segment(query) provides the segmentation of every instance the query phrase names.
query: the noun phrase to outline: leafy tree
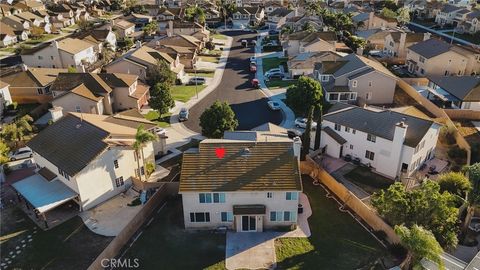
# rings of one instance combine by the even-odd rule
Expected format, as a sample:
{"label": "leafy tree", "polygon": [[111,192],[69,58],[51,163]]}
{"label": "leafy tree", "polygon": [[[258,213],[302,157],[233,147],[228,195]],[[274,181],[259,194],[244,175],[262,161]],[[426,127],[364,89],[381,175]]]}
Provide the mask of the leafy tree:
{"label": "leafy tree", "polygon": [[411,228],[401,225],[396,225],[394,229],[397,235],[400,237],[402,245],[408,250],[407,257],[404,261],[403,265],[401,265],[401,269],[410,269],[411,266],[418,266],[422,258],[424,258],[436,263],[439,265],[440,269],[444,269],[443,260],[442,262],[441,255],[443,250],[431,232],[418,225],[414,224]]}
{"label": "leafy tree", "polygon": [[397,17],[396,17],[398,22],[402,25],[404,25],[410,22],[410,12],[408,7],[402,7],[397,10]]}
{"label": "leafy tree", "polygon": [[147,80],[150,86],[154,86],[159,83],[165,83],[169,85],[174,85],[176,78],[176,74],[172,71],[171,71],[170,67],[167,62],[163,60],[159,60],[156,65],[152,66],[149,66],[147,70]]}
{"label": "leafy tree", "polygon": [[68,73],[77,73],[78,72],[76,68],[72,66],[69,66],[67,69]]}
{"label": "leafy tree", "polygon": [[0,166],[8,162],[9,161],[8,154],[10,150],[10,149],[6,143],[2,140],[1,142],[0,140]]}
{"label": "leafy tree", "polygon": [[165,83],[157,83],[150,91],[150,98],[149,103],[152,109],[154,109],[158,111],[161,117],[164,114],[168,113],[169,109],[173,108],[175,105],[174,99],[171,95],[171,86],[164,82]]}
{"label": "leafy tree", "polygon": [[442,192],[446,191],[452,194],[457,195],[465,199],[466,194],[473,188],[469,180],[463,173],[457,172],[449,172],[440,175],[437,179],[440,186],[440,191]]}
{"label": "leafy tree", "polygon": [[122,7],[123,1],[121,0],[113,0],[111,3],[110,7],[112,11],[116,11],[121,9]]}
{"label": "leafy tree", "polygon": [[217,7],[221,8],[220,9],[221,15],[224,20],[225,24],[226,25],[228,18],[231,18],[233,14],[236,10],[237,8],[234,1],[222,0],[217,0],[216,3]]}
{"label": "leafy tree", "polygon": [[92,23],[84,19],[82,19],[77,23],[80,30],[85,31],[91,28],[92,24]]}
{"label": "leafy tree", "polygon": [[472,186],[471,192],[468,193],[467,200],[468,205],[467,209],[467,213],[465,219],[463,229],[466,230],[471,221],[471,219],[473,216],[475,208],[480,205],[480,161],[471,165],[465,167],[464,170],[466,172],[471,183],[471,188]]}
{"label": "leafy tree", "polygon": [[237,120],[234,112],[231,108],[227,102],[221,102],[217,100],[208,108],[204,111],[200,117],[200,125],[202,129],[202,135],[211,138],[221,138],[225,131],[231,131],[238,127],[238,120]]}
{"label": "leafy tree", "polygon": [[387,189],[373,194],[371,200],[372,205],[377,209],[378,213],[386,219],[390,224],[395,225],[403,224],[409,227],[415,224],[422,226],[426,229],[430,230],[435,236],[438,242],[444,247],[452,247],[456,245],[458,241],[457,237],[458,227],[458,210],[455,206],[455,197],[451,194],[447,192],[441,193],[439,184],[432,181],[427,181],[418,188],[408,191],[402,183],[396,182]]}
{"label": "leafy tree", "polygon": [[381,11],[381,15],[387,18],[395,18],[397,17],[397,13],[390,9],[386,7],[384,7]]}
{"label": "leafy tree", "polygon": [[43,37],[41,36],[45,34],[45,30],[43,28],[36,26],[32,26],[32,29],[31,27],[30,33],[33,39],[37,39]]}
{"label": "leafy tree", "polygon": [[[138,176],[142,181],[142,172],[141,167],[139,161],[139,154],[137,153],[141,152],[142,162],[142,164],[146,165],[145,162],[143,149],[146,145],[148,142],[152,142],[157,140],[157,136],[154,134],[146,130],[145,129],[143,125],[140,125],[137,129],[137,131],[135,137],[135,141],[133,145],[133,147],[136,152],[136,156],[138,171]],[[144,168],[145,172],[146,168]]]}
{"label": "leafy tree", "polygon": [[367,44],[366,40],[360,37],[359,37],[352,35],[347,38],[346,43],[351,49],[355,51],[359,48],[365,48],[365,47]]}
{"label": "leafy tree", "polygon": [[153,21],[144,26],[143,30],[146,35],[150,36],[156,33],[158,29],[158,24],[156,20],[153,20]]}
{"label": "leafy tree", "polygon": [[307,21],[304,25],[303,24],[302,30],[307,32],[312,33],[316,32],[316,28],[315,27],[312,23]]}
{"label": "leafy tree", "polygon": [[125,3],[126,10],[125,11],[129,12],[133,11],[134,8],[137,4],[137,0],[126,0]]}
{"label": "leafy tree", "polygon": [[293,27],[290,25],[284,25],[281,30],[281,34],[284,35],[288,35],[293,33],[294,31]]}
{"label": "leafy tree", "polygon": [[13,122],[4,126],[2,131],[1,134],[6,140],[9,140],[15,143],[15,146],[24,139],[24,137],[34,130],[30,123],[33,122],[33,118],[29,115],[25,115],[22,117],[17,119]]}
{"label": "leafy tree", "polygon": [[129,49],[133,46],[134,43],[132,38],[127,37],[124,40],[125,46],[128,50]]}
{"label": "leafy tree", "polygon": [[205,44],[205,48],[209,50],[214,50],[215,48],[215,43],[211,40],[207,41]]}
{"label": "leafy tree", "polygon": [[203,25],[205,22],[205,13],[203,9],[197,6],[189,6],[185,11],[185,19],[189,20],[190,21],[195,21]]}
{"label": "leafy tree", "polygon": [[104,63],[107,63],[114,58],[115,54],[115,52],[111,44],[107,42],[103,42],[103,47],[100,54],[100,59],[104,61]]}
{"label": "leafy tree", "polygon": [[[323,96],[321,84],[312,78],[303,76],[302,75],[296,83],[288,88],[286,94],[286,104],[293,109],[296,114],[306,116],[308,120],[307,122],[306,129],[303,135],[302,142],[302,152],[301,157],[303,161],[306,155],[309,151],[310,147],[311,126],[313,118],[313,114],[316,107],[320,105]],[[319,122],[317,128],[320,129],[321,122]]]}

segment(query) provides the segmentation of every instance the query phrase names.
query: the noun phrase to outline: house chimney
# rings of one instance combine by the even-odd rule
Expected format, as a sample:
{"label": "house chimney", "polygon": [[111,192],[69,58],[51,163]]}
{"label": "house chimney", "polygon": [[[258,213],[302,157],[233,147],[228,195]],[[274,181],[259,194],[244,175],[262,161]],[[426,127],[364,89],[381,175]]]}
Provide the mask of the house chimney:
{"label": "house chimney", "polygon": [[24,70],[24,72],[28,70],[28,66],[25,64],[21,64],[21,68],[23,72]]}
{"label": "house chimney", "polygon": [[302,142],[300,137],[295,137],[293,140],[293,144],[294,156],[298,158],[296,159],[300,159],[301,154]]}
{"label": "house chimney", "polygon": [[54,107],[49,109],[49,110],[51,117],[52,121],[55,122],[61,118],[63,117],[63,108],[61,107],[58,106]]}
{"label": "house chimney", "polygon": [[171,21],[168,21],[167,36],[170,37],[173,35],[173,30],[174,32],[173,25],[173,21],[169,20]]}
{"label": "house chimney", "polygon": [[135,47],[138,49],[142,47],[142,45],[141,41],[138,40],[137,42],[136,40]]}
{"label": "house chimney", "polygon": [[56,40],[52,42],[52,44],[56,50],[57,49],[59,48],[58,41],[56,41]]}
{"label": "house chimney", "polygon": [[362,56],[360,55],[364,55],[363,54],[364,49],[360,47],[356,49],[358,50],[357,51],[356,54]]}
{"label": "house chimney", "polygon": [[402,32],[400,33],[399,48],[399,53],[398,51],[399,55],[402,51],[404,51],[406,44],[406,40],[407,34],[406,32]]}
{"label": "house chimney", "polygon": [[431,38],[431,33],[429,32],[425,33],[424,32],[424,36],[423,41],[425,41]]}

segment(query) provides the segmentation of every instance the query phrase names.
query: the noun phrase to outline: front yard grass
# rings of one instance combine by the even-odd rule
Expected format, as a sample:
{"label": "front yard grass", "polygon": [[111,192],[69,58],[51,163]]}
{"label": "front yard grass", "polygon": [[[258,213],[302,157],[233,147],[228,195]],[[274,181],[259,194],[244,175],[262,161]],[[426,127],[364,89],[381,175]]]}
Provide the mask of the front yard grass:
{"label": "front yard grass", "polygon": [[219,63],[219,57],[209,56],[201,56],[200,59],[200,61],[215,63]]}
{"label": "front yard grass", "polygon": [[287,62],[288,58],[281,58],[275,57],[271,57],[269,58],[263,58],[263,72],[266,72],[273,68],[277,68],[281,65],[285,66],[284,67],[284,70],[287,71]]}
{"label": "front yard grass", "polygon": [[176,198],[168,201],[166,205],[160,212],[155,214],[154,218],[150,225],[144,230],[142,234],[129,250],[125,254],[124,258],[139,259],[140,269],[209,269],[213,270],[220,269],[225,269],[225,234],[216,234],[209,231],[188,231],[184,230],[182,204],[179,196]]}
{"label": "front yard grass", "polygon": [[163,128],[171,126],[170,125],[170,119],[171,113],[168,113],[161,116],[160,115],[157,110],[151,110],[153,111],[149,111],[145,116],[146,119],[156,123],[159,127],[163,127]]}
{"label": "front yard grass", "polygon": [[[2,258],[9,257],[13,262],[9,268],[16,269],[86,269],[103,250],[113,238],[98,235],[90,231],[83,223],[80,217],[76,217],[47,231],[37,228],[37,233],[33,233],[36,226],[33,222],[23,211],[16,207],[11,207],[2,210],[0,246],[2,253]],[[16,254],[16,246],[23,246],[22,240],[26,240],[26,247],[21,249],[21,254]],[[32,236],[32,241],[28,242],[27,234]],[[14,258],[9,254],[12,250],[16,256]]]}
{"label": "front yard grass", "polygon": [[220,34],[215,34],[210,37],[212,38],[222,40],[227,40],[228,38],[227,36]]}
{"label": "front yard grass", "polygon": [[198,87],[197,90],[199,94],[204,88],[205,90],[206,85],[197,85],[199,86],[191,85],[176,85],[172,87],[171,91],[172,97],[176,100],[183,102],[188,102],[192,97],[196,95],[196,87]]}
{"label": "front yard grass", "polygon": [[387,189],[390,185],[394,183],[394,181],[371,171],[367,168],[363,167],[357,167],[351,171],[346,174],[345,177],[352,182],[367,192],[371,194],[382,189]]}
{"label": "front yard grass", "polygon": [[291,85],[295,84],[298,81],[296,80],[269,80],[271,81],[267,81],[266,84],[269,89],[283,88],[287,88]]}
{"label": "front yard grass", "polygon": [[214,72],[207,72],[209,73],[205,72],[199,72],[195,73],[186,73],[191,77],[205,77],[212,78],[214,76]]}
{"label": "front yard grass", "polygon": [[332,199],[326,198],[326,191],[320,186],[313,186],[311,177],[303,175],[303,188],[308,197],[312,208],[313,214],[308,220],[312,234],[310,238],[288,238],[278,239],[275,241],[278,269],[383,269],[374,267],[381,258],[391,258],[388,252],[361,226],[348,214],[338,211],[339,205]]}

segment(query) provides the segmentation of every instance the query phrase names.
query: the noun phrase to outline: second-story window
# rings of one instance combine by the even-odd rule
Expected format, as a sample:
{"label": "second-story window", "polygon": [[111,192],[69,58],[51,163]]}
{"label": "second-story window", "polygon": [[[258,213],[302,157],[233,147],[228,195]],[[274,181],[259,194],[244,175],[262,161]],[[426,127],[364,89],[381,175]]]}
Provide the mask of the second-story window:
{"label": "second-story window", "polygon": [[225,193],[213,193],[213,202],[216,203],[225,203]]}
{"label": "second-story window", "polygon": [[297,200],[298,196],[297,197],[298,193],[296,192],[286,192],[286,200]]}
{"label": "second-story window", "polygon": [[376,136],[375,135],[367,134],[367,141],[374,142],[376,142]]}
{"label": "second-story window", "polygon": [[341,125],[339,124],[335,124],[334,129],[338,131],[341,131]]}
{"label": "second-story window", "polygon": [[271,192],[267,192],[267,198],[273,198],[273,193]]}
{"label": "second-story window", "polygon": [[358,82],[356,81],[358,80],[352,80],[352,82],[351,86],[355,88],[356,87],[357,87]]}
{"label": "second-story window", "polygon": [[114,160],[114,165],[115,169],[118,169],[119,167],[118,160]]}

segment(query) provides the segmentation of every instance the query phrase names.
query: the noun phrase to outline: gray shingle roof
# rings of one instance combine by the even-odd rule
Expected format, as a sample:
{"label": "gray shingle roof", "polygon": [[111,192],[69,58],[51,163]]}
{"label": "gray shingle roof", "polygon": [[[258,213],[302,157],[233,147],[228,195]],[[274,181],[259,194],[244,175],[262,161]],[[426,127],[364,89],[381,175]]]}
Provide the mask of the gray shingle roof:
{"label": "gray shingle roof", "polygon": [[345,105],[343,109],[336,107],[334,112],[329,113],[324,116],[324,120],[339,124],[389,140],[393,140],[395,128],[397,123],[404,121],[408,126],[405,139],[404,144],[411,147],[416,147],[434,122],[389,110],[377,112],[358,107],[352,105],[353,106],[346,107]]}
{"label": "gray shingle roof", "polygon": [[327,134],[338,143],[342,145],[347,142],[344,138],[332,129],[331,128],[327,126],[328,127],[323,128],[323,132],[324,130],[326,134]]}
{"label": "gray shingle roof", "polygon": [[79,172],[96,157],[107,148],[107,144],[103,141],[109,134],[109,133],[74,116],[69,114],[64,117],[38,134],[31,140],[27,144],[31,149],[71,176],[75,175]]}
{"label": "gray shingle roof", "polygon": [[443,89],[456,97],[460,100],[470,102],[480,102],[480,78],[472,76],[432,76],[428,79]]}
{"label": "gray shingle roof", "polygon": [[441,40],[433,38],[432,38],[425,41],[417,43],[409,47],[409,49],[422,56],[428,59],[437,56],[446,52],[450,50],[452,46],[452,45],[449,44]]}

